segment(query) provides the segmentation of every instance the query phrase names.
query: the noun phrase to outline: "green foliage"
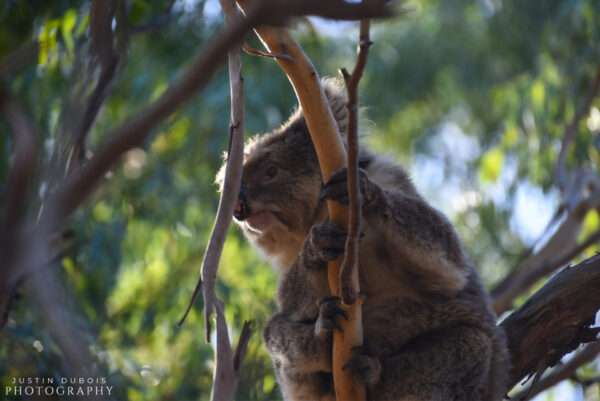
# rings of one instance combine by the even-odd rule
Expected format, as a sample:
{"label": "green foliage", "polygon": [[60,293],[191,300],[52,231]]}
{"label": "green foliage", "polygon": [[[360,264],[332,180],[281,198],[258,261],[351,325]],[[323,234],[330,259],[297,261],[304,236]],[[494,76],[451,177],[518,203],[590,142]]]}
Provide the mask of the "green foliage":
{"label": "green foliage", "polygon": [[[364,140],[377,150],[392,154],[407,165],[423,193],[452,219],[489,287],[514,266],[522,250],[530,245],[550,215],[533,214],[522,219],[523,211],[554,208],[556,201],[553,172],[565,125],[572,119],[587,94],[600,59],[600,2],[589,0],[500,1],[432,0],[417,2],[418,10],[396,20],[374,24],[374,43],[361,90],[371,132]],[[69,224],[75,232],[75,245],[56,266],[89,326],[96,356],[102,363],[119,399],[142,400],[156,399],[207,400],[211,389],[212,347],[205,343],[200,300],[183,327],[175,327],[192,292],[217,205],[217,195],[213,180],[227,142],[229,89],[224,70],[193,101],[164,123],[143,148],[130,152]],[[46,150],[67,126],[76,95],[90,90],[82,80],[82,64],[88,56],[88,1],[5,1],[0,7],[0,57],[37,38],[40,48],[32,64],[6,83],[33,116]],[[174,19],[158,30],[131,36],[127,56],[89,138],[92,153],[105,140],[107,131],[160,95],[196,52],[220,26],[220,21],[204,15],[204,2],[176,2]],[[261,330],[274,309],[275,275],[233,228],[224,249],[217,291],[227,304],[226,314],[235,338],[244,320],[256,321],[238,392],[240,401],[279,398],[270,363],[261,341]],[[25,298],[17,303],[0,348],[0,376],[5,383],[13,376],[55,376],[61,372],[59,351]],[[248,133],[265,131],[284,120],[294,106],[294,96],[283,74],[270,59],[244,56]],[[325,26],[330,35],[318,36],[299,23],[296,33],[322,75],[335,75],[340,67],[353,65],[356,30],[345,23]],[[579,123],[575,143],[567,157],[568,165],[599,169],[600,102],[595,102],[596,112]],[[128,22],[135,27],[151,20],[165,9],[168,1],[129,0]],[[0,175],[6,177],[12,144],[6,135],[0,138]],[[546,198],[517,201],[523,188],[534,188]],[[599,229],[597,211],[585,219],[585,233]]]}

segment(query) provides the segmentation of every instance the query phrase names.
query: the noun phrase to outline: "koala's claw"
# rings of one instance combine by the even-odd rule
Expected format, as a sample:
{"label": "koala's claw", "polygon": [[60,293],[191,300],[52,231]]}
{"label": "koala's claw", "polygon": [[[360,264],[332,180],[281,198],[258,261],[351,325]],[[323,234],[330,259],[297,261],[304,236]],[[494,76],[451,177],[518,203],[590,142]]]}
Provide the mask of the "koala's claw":
{"label": "koala's claw", "polygon": [[318,259],[327,262],[337,259],[344,251],[347,234],[344,229],[331,222],[329,221],[313,226],[310,236],[310,243],[312,250]]}
{"label": "koala's claw", "polygon": [[330,296],[322,299],[319,303],[319,315],[315,324],[315,334],[317,337],[324,338],[331,334],[334,329],[342,331],[342,328],[338,320],[340,317],[345,319],[349,318],[341,306],[341,298],[334,296]]}
{"label": "koala's claw", "polygon": [[354,347],[352,350],[352,354],[349,361],[343,366],[343,369],[350,371],[355,378],[366,385],[373,385],[378,383],[381,377],[381,365],[378,358],[369,355],[365,352],[364,347]]}
{"label": "koala's claw", "polygon": [[[338,170],[332,174],[328,182],[323,185],[320,194],[320,200],[333,200],[345,205],[349,205],[349,200],[347,188],[347,168],[343,168]],[[364,192],[367,178],[364,170],[359,169],[359,179],[358,181],[360,190],[360,194],[364,199]]]}

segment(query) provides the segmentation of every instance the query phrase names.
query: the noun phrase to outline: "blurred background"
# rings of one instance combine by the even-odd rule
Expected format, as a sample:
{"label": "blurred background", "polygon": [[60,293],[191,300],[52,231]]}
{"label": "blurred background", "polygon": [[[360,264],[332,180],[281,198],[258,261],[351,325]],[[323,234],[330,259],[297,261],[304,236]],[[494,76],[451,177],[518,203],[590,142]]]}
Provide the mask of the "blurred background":
{"label": "blurred background", "polygon": [[[391,21],[375,23],[372,34],[374,44],[360,89],[362,106],[366,108],[363,141],[377,151],[387,153],[405,165],[425,197],[451,218],[488,287],[497,283],[542,236],[561,199],[552,175],[565,128],[588,94],[600,61],[600,3],[596,0],[421,0],[410,3],[415,10]],[[201,299],[182,328],[175,327],[192,293],[218,202],[214,178],[227,143],[229,116],[229,87],[223,67],[210,85],[160,127],[144,147],[130,151],[93,196],[70,220],[70,240],[56,267],[70,296],[77,320],[93,345],[93,352],[120,400],[209,400],[213,350],[203,339]],[[89,86],[84,77],[81,56],[86,51],[89,1],[4,0],[0,6],[0,59],[36,38],[41,43],[34,60],[5,83],[38,125],[44,160],[50,160],[53,146]],[[223,26],[217,0],[128,0],[128,22],[138,28],[129,39],[129,51],[90,135],[90,153],[105,140],[107,131],[162,93],[195,53]],[[248,245],[237,230],[231,229],[222,257],[217,290],[224,302],[232,335],[236,337],[244,320],[254,320],[256,329],[244,362],[237,400],[276,400],[280,397],[261,335],[266,319],[274,310],[275,273]],[[0,379],[6,384],[15,376],[60,376],[60,351],[26,297],[17,300],[0,341]],[[246,86],[247,134],[269,131],[285,120],[297,103],[289,84],[273,60],[245,55],[242,62]],[[357,35],[356,24],[329,22],[313,18],[296,22],[292,30],[322,75],[335,76],[340,67],[353,67]],[[580,122],[567,166],[583,166],[598,170],[600,163],[600,104],[600,100]],[[598,384],[586,385],[566,381],[535,400],[600,400]],[[11,150],[7,123],[0,119],[0,194],[4,191]],[[583,235],[600,229],[599,211],[593,211],[585,218]],[[597,378],[598,360],[577,372],[580,378]],[[248,37],[250,46],[261,48],[255,37]],[[589,248],[584,257],[598,252],[598,246]]]}

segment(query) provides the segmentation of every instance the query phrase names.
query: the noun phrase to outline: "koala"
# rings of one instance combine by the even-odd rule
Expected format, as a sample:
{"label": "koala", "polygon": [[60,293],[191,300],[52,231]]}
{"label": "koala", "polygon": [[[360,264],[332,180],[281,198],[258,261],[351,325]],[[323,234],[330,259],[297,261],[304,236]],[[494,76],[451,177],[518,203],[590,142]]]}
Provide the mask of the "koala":
{"label": "koala", "polygon": [[[363,223],[360,243],[359,277],[363,303],[364,345],[353,350],[353,358],[344,366],[367,387],[367,400],[406,401],[498,401],[505,395],[508,361],[504,335],[490,306],[490,301],[451,224],[419,195],[404,169],[389,159],[363,148],[359,157]],[[327,220],[326,200],[348,203],[346,169],[338,171],[324,185],[315,151],[302,112],[299,108],[279,129],[250,139],[245,148],[242,182],[234,219],[250,242],[267,258],[279,273],[278,310],[270,319],[264,331],[264,340],[273,362],[279,386],[286,401],[335,401],[331,369],[332,331],[340,329],[339,320],[345,318],[339,299],[330,295],[327,278],[327,262],[338,258],[344,251],[346,231]],[[344,91],[339,83],[328,79],[322,84],[342,136],[346,133],[348,116]],[[216,179],[222,186],[223,168]]]}

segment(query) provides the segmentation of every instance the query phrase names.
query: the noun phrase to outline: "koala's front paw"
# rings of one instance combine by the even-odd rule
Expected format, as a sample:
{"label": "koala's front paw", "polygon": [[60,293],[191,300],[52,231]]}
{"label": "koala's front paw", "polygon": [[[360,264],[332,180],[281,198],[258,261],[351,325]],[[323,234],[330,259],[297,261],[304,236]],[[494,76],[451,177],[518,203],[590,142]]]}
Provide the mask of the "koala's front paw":
{"label": "koala's front paw", "polygon": [[354,347],[352,350],[352,354],[349,361],[343,366],[343,369],[350,371],[353,376],[359,381],[367,385],[373,385],[379,383],[381,376],[381,366],[380,362],[377,358],[367,354],[364,347]]}
{"label": "koala's front paw", "polygon": [[[320,195],[320,199],[324,199],[333,200],[347,206],[349,203],[349,199],[347,187],[347,178],[348,173],[346,168],[343,168],[338,170],[332,174],[328,182],[323,185]],[[359,176],[358,182],[363,205],[370,202],[372,197],[371,190],[372,183],[369,180],[365,171],[359,168]]]}
{"label": "koala's front paw", "polygon": [[341,306],[341,298],[334,296],[330,296],[322,299],[319,303],[319,314],[315,326],[315,335],[320,338],[326,338],[331,334],[334,329],[342,330],[341,326],[338,319],[342,318],[347,319],[347,315]]}
{"label": "koala's front paw", "polygon": [[345,230],[337,225],[327,220],[326,222],[314,225],[311,230],[308,241],[309,241],[310,251],[314,259],[327,262],[337,259],[344,251],[347,234]]}

